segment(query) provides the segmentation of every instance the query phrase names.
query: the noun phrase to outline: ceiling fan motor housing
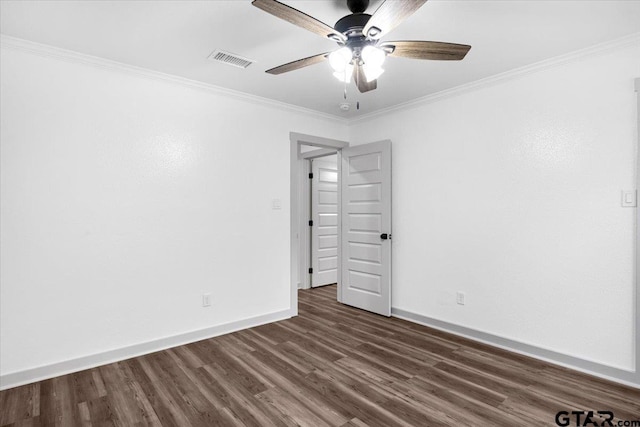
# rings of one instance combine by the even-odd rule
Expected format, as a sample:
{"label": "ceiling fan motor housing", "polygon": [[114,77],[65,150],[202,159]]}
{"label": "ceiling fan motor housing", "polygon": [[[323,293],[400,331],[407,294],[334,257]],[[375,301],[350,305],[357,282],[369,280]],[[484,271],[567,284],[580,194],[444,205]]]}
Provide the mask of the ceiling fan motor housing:
{"label": "ceiling fan motor housing", "polygon": [[353,13],[355,14],[348,15],[342,18],[335,24],[334,29],[339,32],[349,37],[359,37],[363,36],[362,31],[364,27],[371,17],[371,15],[363,13]]}

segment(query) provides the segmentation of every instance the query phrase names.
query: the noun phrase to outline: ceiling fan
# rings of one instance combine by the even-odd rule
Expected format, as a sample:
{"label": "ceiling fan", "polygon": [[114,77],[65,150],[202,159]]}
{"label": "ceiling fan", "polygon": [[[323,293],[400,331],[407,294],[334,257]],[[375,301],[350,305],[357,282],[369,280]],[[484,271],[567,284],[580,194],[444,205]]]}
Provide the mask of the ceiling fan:
{"label": "ceiling fan", "polygon": [[294,8],[275,0],[253,0],[253,5],[266,12],[300,27],[337,42],[342,47],[332,52],[327,52],[294,61],[265,71],[275,75],[285,73],[328,60],[334,71],[334,76],[347,84],[353,78],[361,94],[376,89],[378,77],[384,72],[382,65],[386,56],[428,60],[462,60],[470,49],[469,45],[428,41],[393,41],[381,42],[380,39],[420,8],[428,0],[385,0],[372,16],[365,12],[369,4],[369,0],[347,0],[347,6],[352,13],[338,20],[333,28],[322,22]]}

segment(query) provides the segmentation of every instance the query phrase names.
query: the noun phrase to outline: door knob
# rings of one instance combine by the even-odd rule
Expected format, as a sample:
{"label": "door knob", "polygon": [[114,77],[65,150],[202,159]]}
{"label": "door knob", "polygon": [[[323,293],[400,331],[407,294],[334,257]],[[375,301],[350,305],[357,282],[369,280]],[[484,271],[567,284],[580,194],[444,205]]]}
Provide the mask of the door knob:
{"label": "door knob", "polygon": [[391,235],[386,233],[384,233],[380,235],[380,237],[382,240],[386,240],[391,239]]}

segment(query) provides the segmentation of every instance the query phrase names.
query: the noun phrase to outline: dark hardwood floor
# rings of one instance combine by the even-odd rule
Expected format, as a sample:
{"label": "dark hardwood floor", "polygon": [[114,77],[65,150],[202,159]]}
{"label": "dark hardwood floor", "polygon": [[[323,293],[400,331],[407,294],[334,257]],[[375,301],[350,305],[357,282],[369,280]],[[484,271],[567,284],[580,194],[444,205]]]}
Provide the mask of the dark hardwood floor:
{"label": "dark hardwood floor", "polygon": [[[335,286],[300,292],[299,317],[8,390],[0,392],[0,425],[26,426],[49,425],[69,426],[112,425],[214,426],[218,425],[281,426],[299,425],[314,426],[555,426],[556,412],[577,410],[612,411],[617,420],[640,420],[640,391],[397,319],[389,319],[337,304]],[[593,420],[599,423],[606,418],[595,414]]]}

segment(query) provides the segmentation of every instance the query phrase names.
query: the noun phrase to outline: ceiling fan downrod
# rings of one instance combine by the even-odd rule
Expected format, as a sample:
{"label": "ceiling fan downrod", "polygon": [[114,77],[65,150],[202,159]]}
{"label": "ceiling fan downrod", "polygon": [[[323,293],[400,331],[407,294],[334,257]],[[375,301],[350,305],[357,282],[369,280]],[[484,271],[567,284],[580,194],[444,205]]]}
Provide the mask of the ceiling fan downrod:
{"label": "ceiling fan downrod", "polygon": [[369,3],[369,0],[347,0],[347,6],[352,13],[356,14],[365,12],[368,7]]}

